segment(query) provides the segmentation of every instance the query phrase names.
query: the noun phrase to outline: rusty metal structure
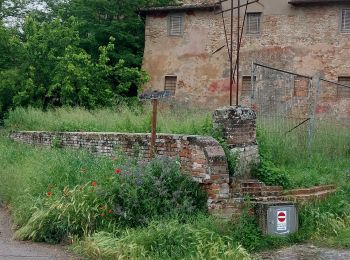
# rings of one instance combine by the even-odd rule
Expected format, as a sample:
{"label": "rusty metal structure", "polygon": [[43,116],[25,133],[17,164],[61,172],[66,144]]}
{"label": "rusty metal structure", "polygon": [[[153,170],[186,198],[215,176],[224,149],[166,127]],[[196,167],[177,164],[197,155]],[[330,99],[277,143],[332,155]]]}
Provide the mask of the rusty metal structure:
{"label": "rusty metal structure", "polygon": [[139,98],[141,101],[150,100],[151,100],[152,106],[153,107],[152,112],[152,127],[151,142],[150,157],[152,158],[155,156],[156,152],[155,146],[156,144],[157,124],[157,116],[158,104],[158,100],[168,98],[172,96],[172,94],[168,91],[153,91],[149,92],[146,92],[141,94]]}
{"label": "rusty metal structure", "polygon": [[[246,0],[246,2],[241,5],[241,0],[219,0],[216,4],[217,8],[214,12],[222,17],[224,31],[225,35],[226,45],[228,51],[228,55],[230,62],[230,106],[234,105],[233,104],[233,84],[236,84],[236,106],[240,105],[239,104],[239,99],[240,67],[240,52],[243,35],[245,21],[246,19],[248,6],[254,3],[259,2],[259,0]],[[234,65],[233,53],[234,51],[233,47],[234,35],[234,13],[237,9],[237,24],[236,47],[236,60]],[[230,25],[228,29],[225,22],[224,13],[230,12]],[[242,27],[241,24],[241,8],[245,8]],[[224,7],[224,3],[230,4],[231,5],[227,8]],[[233,3],[237,1],[237,6]],[[221,50],[224,46],[220,48]]]}

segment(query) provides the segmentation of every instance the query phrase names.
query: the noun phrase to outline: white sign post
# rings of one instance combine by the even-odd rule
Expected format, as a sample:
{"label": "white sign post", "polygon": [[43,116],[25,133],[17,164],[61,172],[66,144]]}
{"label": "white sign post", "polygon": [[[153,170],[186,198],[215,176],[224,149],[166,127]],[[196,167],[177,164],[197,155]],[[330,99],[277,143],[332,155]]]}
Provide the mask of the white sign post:
{"label": "white sign post", "polygon": [[287,231],[287,211],[277,211],[277,231]]}

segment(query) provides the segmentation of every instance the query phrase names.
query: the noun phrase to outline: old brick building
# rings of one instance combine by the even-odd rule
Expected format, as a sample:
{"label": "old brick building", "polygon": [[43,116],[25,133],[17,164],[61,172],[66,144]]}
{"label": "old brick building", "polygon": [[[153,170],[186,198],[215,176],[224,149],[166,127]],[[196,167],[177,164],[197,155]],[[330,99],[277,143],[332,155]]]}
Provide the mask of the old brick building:
{"label": "old brick building", "polygon": [[[241,79],[240,96],[245,95],[246,85],[250,78],[252,61],[257,61],[274,67],[312,76],[317,74],[326,79],[350,85],[350,0],[262,0],[249,6],[244,31],[241,53]],[[143,68],[150,74],[151,79],[145,89],[171,90],[174,94],[177,101],[214,106],[228,104],[229,86],[229,65],[227,49],[220,47],[225,46],[225,40],[222,17],[214,14],[215,1],[188,0],[177,6],[144,9],[141,13],[146,19],[146,36]],[[350,112],[350,89],[340,89],[335,88],[328,93],[327,98],[336,104],[339,99],[346,100],[347,107],[345,111]],[[243,7],[242,16],[245,16]]]}

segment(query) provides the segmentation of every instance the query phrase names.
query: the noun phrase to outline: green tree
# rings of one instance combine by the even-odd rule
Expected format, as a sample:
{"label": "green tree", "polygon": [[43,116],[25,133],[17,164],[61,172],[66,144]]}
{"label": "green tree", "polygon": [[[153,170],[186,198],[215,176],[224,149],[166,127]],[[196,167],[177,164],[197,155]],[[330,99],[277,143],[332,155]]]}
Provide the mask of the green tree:
{"label": "green tree", "polygon": [[110,37],[115,38],[118,49],[111,57],[111,62],[117,63],[119,59],[123,59],[126,66],[141,66],[144,46],[144,23],[141,17],[137,14],[137,10],[142,7],[153,5],[165,5],[175,2],[172,0],[106,0],[86,0],[54,1],[49,0],[45,2],[52,9],[55,14],[60,16],[64,19],[68,19],[73,15],[79,22],[79,31],[81,39],[80,46],[86,50],[94,59],[98,59],[99,52],[98,47],[102,45],[107,45]]}
{"label": "green tree", "polygon": [[[99,47],[98,61],[93,60],[89,54],[83,49],[79,47],[80,40],[77,28],[78,22],[72,17],[66,21],[55,19],[51,22],[39,23],[32,19],[28,19],[24,28],[25,39],[23,43],[24,53],[25,53],[20,71],[24,78],[22,81],[20,91],[13,97],[16,105],[26,106],[30,105],[43,108],[66,105],[77,106],[83,106],[89,108],[94,108],[100,106],[109,106],[114,105],[119,96],[126,95],[130,87],[137,84],[136,88],[147,80],[146,74],[138,69],[125,68],[123,61],[121,59],[115,66],[110,64],[109,54],[114,52],[113,37],[105,47]],[[129,79],[133,76],[133,80]]]}

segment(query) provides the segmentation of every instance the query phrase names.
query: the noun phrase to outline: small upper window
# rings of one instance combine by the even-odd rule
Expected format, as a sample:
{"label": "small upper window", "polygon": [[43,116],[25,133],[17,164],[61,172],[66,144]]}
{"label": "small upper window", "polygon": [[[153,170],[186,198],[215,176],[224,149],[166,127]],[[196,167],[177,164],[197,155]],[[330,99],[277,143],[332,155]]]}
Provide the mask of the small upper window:
{"label": "small upper window", "polygon": [[[350,81],[350,77],[339,77],[337,82],[345,86],[342,86],[338,85],[337,88],[337,96],[340,98],[350,98]],[[347,87],[348,85],[349,87]]]}
{"label": "small upper window", "polygon": [[346,33],[350,33],[350,9],[344,9],[342,10],[341,21],[341,32]]}
{"label": "small upper window", "polygon": [[247,13],[246,22],[247,24],[246,29],[246,33],[249,34],[259,34],[261,31],[261,19],[262,13]]}
{"label": "small upper window", "polygon": [[[241,92],[241,96],[250,96],[252,91],[252,82],[251,84],[252,77],[250,76],[243,76],[242,79],[242,85]],[[255,82],[256,78],[255,75],[253,79]]]}
{"label": "small upper window", "polygon": [[294,79],[294,87],[293,96],[296,97],[307,97],[309,93],[309,85],[310,83],[308,78],[300,77],[301,76],[296,76]]}
{"label": "small upper window", "polygon": [[168,34],[171,36],[181,36],[183,35],[184,21],[184,16],[181,14],[172,14],[174,15],[170,15],[168,19]]}
{"label": "small upper window", "polygon": [[165,76],[165,81],[164,90],[166,91],[168,91],[172,94],[170,95],[175,95],[176,88],[177,82],[177,76]]}

